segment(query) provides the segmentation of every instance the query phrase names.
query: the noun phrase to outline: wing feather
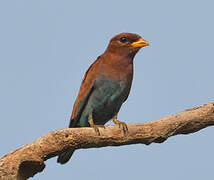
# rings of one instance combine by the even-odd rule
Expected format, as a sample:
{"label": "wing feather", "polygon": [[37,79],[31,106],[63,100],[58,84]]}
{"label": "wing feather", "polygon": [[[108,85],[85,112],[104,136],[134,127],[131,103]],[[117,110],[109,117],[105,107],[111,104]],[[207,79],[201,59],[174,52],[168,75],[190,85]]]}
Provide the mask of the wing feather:
{"label": "wing feather", "polygon": [[82,81],[79,92],[73,107],[72,115],[71,115],[69,127],[79,127],[79,120],[83,111],[86,106],[91,95],[94,90],[96,78],[97,77],[96,70],[99,66],[100,62],[99,64],[100,55],[95,62],[91,65],[85,74],[85,75]]}

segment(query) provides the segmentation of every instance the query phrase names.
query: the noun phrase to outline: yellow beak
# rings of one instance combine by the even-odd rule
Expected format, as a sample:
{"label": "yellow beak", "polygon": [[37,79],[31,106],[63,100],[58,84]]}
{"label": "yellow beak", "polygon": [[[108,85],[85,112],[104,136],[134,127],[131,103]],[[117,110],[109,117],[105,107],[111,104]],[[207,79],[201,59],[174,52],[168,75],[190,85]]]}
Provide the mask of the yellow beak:
{"label": "yellow beak", "polygon": [[149,46],[149,43],[145,40],[141,38],[137,41],[135,43],[134,41],[131,45],[133,46],[131,47],[137,48],[142,47]]}

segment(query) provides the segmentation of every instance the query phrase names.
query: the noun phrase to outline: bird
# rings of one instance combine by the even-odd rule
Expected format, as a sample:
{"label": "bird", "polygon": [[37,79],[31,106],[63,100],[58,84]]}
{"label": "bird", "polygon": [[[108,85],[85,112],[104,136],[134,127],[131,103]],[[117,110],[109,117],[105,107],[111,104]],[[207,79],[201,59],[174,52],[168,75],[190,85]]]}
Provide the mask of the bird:
{"label": "bird", "polygon": [[[122,105],[127,99],[129,95],[132,83],[133,77],[133,60],[136,54],[142,47],[149,46],[149,43],[140,36],[140,35],[132,33],[120,33],[112,38],[103,54],[98,57],[87,70],[81,84],[79,92],[74,104],[72,114],[70,120],[69,128],[84,127],[93,127],[97,135],[100,135],[99,127],[106,127],[103,125],[112,119],[114,123],[119,125],[119,129],[121,127],[124,133],[127,134],[128,130],[127,125],[123,122],[119,121],[117,117],[119,111]],[[69,149],[64,152],[58,155],[57,163],[64,164],[69,161],[75,149]]]}

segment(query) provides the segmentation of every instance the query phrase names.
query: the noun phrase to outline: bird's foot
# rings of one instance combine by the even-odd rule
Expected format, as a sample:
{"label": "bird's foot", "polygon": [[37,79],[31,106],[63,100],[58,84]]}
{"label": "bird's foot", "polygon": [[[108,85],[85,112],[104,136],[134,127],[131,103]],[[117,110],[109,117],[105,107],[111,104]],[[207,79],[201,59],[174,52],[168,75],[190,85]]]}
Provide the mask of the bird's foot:
{"label": "bird's foot", "polygon": [[100,136],[101,135],[99,129],[100,128],[105,128],[105,126],[103,125],[93,125],[91,126],[95,131],[98,136]]}
{"label": "bird's foot", "polygon": [[88,121],[90,125],[90,127],[91,127],[95,130],[96,134],[100,136],[101,135],[99,129],[100,128],[105,128],[105,126],[103,125],[95,125],[92,117],[92,114],[90,114],[89,117],[89,121]]}
{"label": "bird's foot", "polygon": [[128,131],[128,128],[126,123],[122,122],[117,119],[117,115],[113,117],[113,121],[114,123],[119,125],[119,128],[123,127],[122,128],[122,129],[124,133],[124,135],[127,135]]}

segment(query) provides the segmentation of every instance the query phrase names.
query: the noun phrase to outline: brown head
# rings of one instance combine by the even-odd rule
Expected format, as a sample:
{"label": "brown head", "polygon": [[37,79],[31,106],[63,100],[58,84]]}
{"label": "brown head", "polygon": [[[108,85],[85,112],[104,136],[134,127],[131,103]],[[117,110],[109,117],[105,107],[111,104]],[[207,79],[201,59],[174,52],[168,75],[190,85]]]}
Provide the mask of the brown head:
{"label": "brown head", "polygon": [[135,55],[140,49],[141,48],[149,45],[149,44],[146,40],[142,39],[139,35],[131,33],[122,33],[113,37],[110,41],[108,46],[105,52],[112,53],[123,56],[127,56],[134,57]]}

